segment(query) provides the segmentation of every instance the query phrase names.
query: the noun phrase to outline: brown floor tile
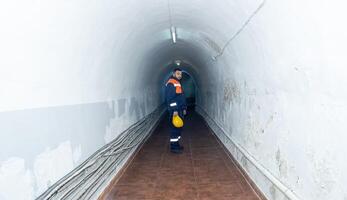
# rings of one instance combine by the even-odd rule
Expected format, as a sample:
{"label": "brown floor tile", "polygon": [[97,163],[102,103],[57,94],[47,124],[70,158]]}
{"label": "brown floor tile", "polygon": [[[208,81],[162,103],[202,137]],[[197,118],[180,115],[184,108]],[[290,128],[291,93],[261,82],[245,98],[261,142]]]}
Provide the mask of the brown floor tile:
{"label": "brown floor tile", "polygon": [[184,181],[185,182],[178,182],[168,181],[166,182],[161,182],[157,187],[155,191],[155,197],[159,199],[173,199],[178,200],[197,199],[197,189],[195,185],[195,184]]}
{"label": "brown floor tile", "polygon": [[233,183],[222,183],[224,184],[218,183],[213,183],[201,185],[198,187],[199,199],[203,200],[207,200],[222,199],[220,200],[229,199],[227,200],[238,199],[243,197],[247,198],[256,196],[255,195],[251,196],[250,195],[243,192],[240,185],[236,182]]}
{"label": "brown floor tile", "polygon": [[218,183],[222,183],[227,182],[236,181],[234,177],[231,173],[227,172],[228,173],[217,171],[212,171],[205,173],[207,172],[201,172],[197,171],[196,174],[196,179],[198,184]]}
{"label": "brown floor tile", "polygon": [[190,168],[192,171],[193,167],[192,161],[190,156],[165,156],[161,164],[161,168],[164,169],[172,169],[179,170],[189,168]]}
{"label": "brown floor tile", "polygon": [[213,139],[213,136],[211,134],[207,133],[197,133],[193,135],[190,135],[187,137],[190,141],[194,142],[195,141],[208,141],[209,139]]}
{"label": "brown floor tile", "polygon": [[144,145],[145,149],[149,148],[158,147],[163,147],[168,146],[168,144],[169,138],[163,137],[158,137],[153,139],[151,138],[147,141],[146,142]]}
{"label": "brown floor tile", "polygon": [[155,183],[158,177],[158,170],[157,170],[159,166],[158,162],[146,162],[146,164],[138,163],[134,163],[129,166],[129,167],[121,177],[119,181],[118,182],[119,185],[140,184],[145,183]]}
{"label": "brown floor tile", "polygon": [[254,194],[243,194],[232,198],[232,200],[261,200],[259,197]]}
{"label": "brown floor tile", "polygon": [[185,148],[182,154],[174,154],[169,151],[169,132],[167,120],[160,124],[151,137],[147,140],[130,165],[124,173],[106,196],[106,200],[143,200],[244,200],[258,200],[258,198],[235,165],[224,151],[210,130],[198,115],[193,113],[185,119],[187,122],[180,142]]}
{"label": "brown floor tile", "polygon": [[106,200],[135,200],[146,199],[150,199],[154,197],[155,185],[153,184],[144,183],[142,184],[137,184],[136,186],[132,185],[116,185],[111,192],[106,198]]}
{"label": "brown floor tile", "polygon": [[236,176],[229,170],[224,161],[217,157],[214,159],[210,160],[208,159],[194,160],[194,167],[198,185],[199,184],[202,184],[218,182],[228,182],[237,181],[237,176]]}
{"label": "brown floor tile", "polygon": [[243,191],[247,193],[253,193],[253,190],[247,181],[242,177],[243,178],[239,180],[239,182],[241,186]]}
{"label": "brown floor tile", "polygon": [[195,184],[195,177],[193,168],[184,168],[180,170],[162,169],[159,172],[159,178],[158,183],[159,185],[164,184],[171,184],[175,185],[176,184],[178,185],[182,183],[186,183]]}
{"label": "brown floor tile", "polygon": [[193,159],[196,160],[221,160],[222,154],[221,150],[214,148],[208,147],[206,148],[194,148],[191,150]]}
{"label": "brown floor tile", "polygon": [[133,162],[148,162],[159,161],[161,160],[164,153],[165,149],[161,148],[162,149],[158,149],[154,148],[155,149],[140,150],[136,156]]}
{"label": "brown floor tile", "polygon": [[198,170],[217,170],[215,169],[221,170],[228,171],[228,170],[227,166],[223,160],[217,159],[209,160],[211,159],[200,159],[198,160],[193,160],[193,164],[195,169]]}
{"label": "brown floor tile", "polygon": [[224,191],[220,189],[220,185],[216,183],[212,183],[208,184],[200,185],[198,188],[199,199],[202,200],[230,200],[232,195],[231,193]]}
{"label": "brown floor tile", "polygon": [[191,148],[204,148],[208,147],[215,148],[219,148],[219,144],[215,140],[214,138],[213,140],[208,138],[209,139],[196,139],[192,138],[191,141]]}

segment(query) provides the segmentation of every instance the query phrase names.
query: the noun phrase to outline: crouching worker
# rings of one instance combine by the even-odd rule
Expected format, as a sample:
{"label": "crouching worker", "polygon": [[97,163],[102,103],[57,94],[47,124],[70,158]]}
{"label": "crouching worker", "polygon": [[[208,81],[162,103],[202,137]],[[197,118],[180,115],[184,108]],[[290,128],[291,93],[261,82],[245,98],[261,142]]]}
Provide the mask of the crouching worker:
{"label": "crouching worker", "polygon": [[172,153],[182,153],[183,149],[183,145],[182,147],[179,142],[181,138],[181,134],[183,127],[176,127],[173,123],[173,117],[178,116],[182,119],[184,119],[184,117],[187,113],[187,108],[186,101],[180,81],[182,78],[182,70],[178,68],[175,68],[172,75],[169,79],[166,84],[165,94],[166,102],[169,114],[170,137],[170,149]]}

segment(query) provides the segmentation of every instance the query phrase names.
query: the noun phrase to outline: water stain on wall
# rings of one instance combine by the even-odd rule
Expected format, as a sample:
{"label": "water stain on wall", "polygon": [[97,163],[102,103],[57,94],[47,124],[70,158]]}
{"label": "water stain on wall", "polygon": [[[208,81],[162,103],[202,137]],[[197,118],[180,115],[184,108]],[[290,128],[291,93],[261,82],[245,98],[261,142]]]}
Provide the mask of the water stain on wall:
{"label": "water stain on wall", "polygon": [[35,177],[35,181],[37,189],[36,192],[36,197],[43,192],[49,187],[63,176],[73,169],[74,163],[74,159],[73,157],[74,153],[72,149],[71,142],[67,141],[60,144],[57,148],[53,149],[48,148],[42,153],[37,156],[35,161],[33,170]]}
{"label": "water stain on wall", "polygon": [[246,135],[245,134],[244,140],[245,144],[249,147],[253,146],[255,149],[259,148],[262,142],[261,141],[261,127],[262,127],[260,123],[253,112],[249,112],[248,115],[247,120],[245,124],[246,125],[244,130]]}
{"label": "water stain on wall", "polygon": [[126,110],[126,99],[124,98],[119,99],[117,100],[118,108],[118,117],[122,116],[124,114]]}
{"label": "water stain on wall", "polygon": [[16,157],[12,157],[5,161],[0,164],[0,200],[7,199],[13,199],[30,200],[34,194],[34,189],[33,182],[34,176],[32,171],[28,170],[24,159]]}
{"label": "water stain on wall", "polygon": [[246,169],[248,169],[249,166],[248,165],[247,158],[244,156],[241,157],[241,162],[242,166]]}
{"label": "water stain on wall", "polygon": [[278,148],[276,152],[276,161],[281,178],[282,177],[286,177],[288,176],[287,165],[287,161],[282,157],[280,149]]}
{"label": "water stain on wall", "polygon": [[310,165],[314,182],[319,192],[316,193],[316,196],[321,198],[322,197],[326,197],[330,195],[336,184],[338,176],[334,173],[338,170],[334,170],[334,165],[330,158],[332,158],[332,156],[327,152],[323,153],[327,155],[317,154],[316,154],[312,147],[309,147],[306,153],[307,156],[311,163],[311,165]]}
{"label": "water stain on wall", "polygon": [[224,94],[223,98],[224,102],[228,104],[231,103],[231,104],[233,103],[240,102],[240,89],[238,88],[236,83],[230,79],[226,79],[224,83],[224,88],[223,90]]}
{"label": "water stain on wall", "polygon": [[130,100],[129,112],[130,116],[135,115],[137,120],[138,119],[140,118],[140,111],[139,104],[135,97],[132,97]]}
{"label": "water stain on wall", "polygon": [[200,38],[201,36],[202,38],[207,45],[212,48],[215,52],[220,53],[222,50],[220,46],[212,39],[211,38],[206,36],[207,35],[200,34]]}
{"label": "water stain on wall", "polygon": [[270,190],[271,198],[272,199],[276,200],[278,195],[277,192],[277,191],[274,185],[271,185],[269,189]]}

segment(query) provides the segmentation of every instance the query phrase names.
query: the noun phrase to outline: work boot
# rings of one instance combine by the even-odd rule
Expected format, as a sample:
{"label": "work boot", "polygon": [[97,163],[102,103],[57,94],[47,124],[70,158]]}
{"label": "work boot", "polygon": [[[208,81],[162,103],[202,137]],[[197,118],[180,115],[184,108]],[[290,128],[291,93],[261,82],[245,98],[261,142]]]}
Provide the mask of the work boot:
{"label": "work boot", "polygon": [[183,150],[185,148],[183,146],[178,143],[178,149]]}
{"label": "work boot", "polygon": [[182,151],[178,143],[179,142],[175,142],[176,143],[172,143],[170,146],[170,151],[173,153],[177,153],[178,154],[182,153]]}
{"label": "work boot", "polygon": [[181,149],[173,148],[175,149],[170,149],[170,151],[171,153],[180,154],[182,153],[182,150]]}
{"label": "work boot", "polygon": [[[179,149],[182,150],[185,148],[181,145],[180,144],[178,140],[177,144]],[[178,137],[180,141],[181,137],[181,136]]]}

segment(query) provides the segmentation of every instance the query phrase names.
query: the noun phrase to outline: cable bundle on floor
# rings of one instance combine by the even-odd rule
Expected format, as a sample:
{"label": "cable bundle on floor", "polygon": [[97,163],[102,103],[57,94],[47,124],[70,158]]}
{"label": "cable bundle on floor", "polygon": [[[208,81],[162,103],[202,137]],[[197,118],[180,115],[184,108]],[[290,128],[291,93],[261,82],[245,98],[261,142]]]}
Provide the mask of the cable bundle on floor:
{"label": "cable bundle on floor", "polygon": [[69,199],[87,199],[96,198],[101,189],[103,189],[113,176],[132,154],[141,143],[145,141],[156,126],[160,119],[165,108],[161,105],[160,107],[133,125],[123,132],[115,139],[100,149],[96,152],[80,165],[53,185],[36,199],[38,200]]}

